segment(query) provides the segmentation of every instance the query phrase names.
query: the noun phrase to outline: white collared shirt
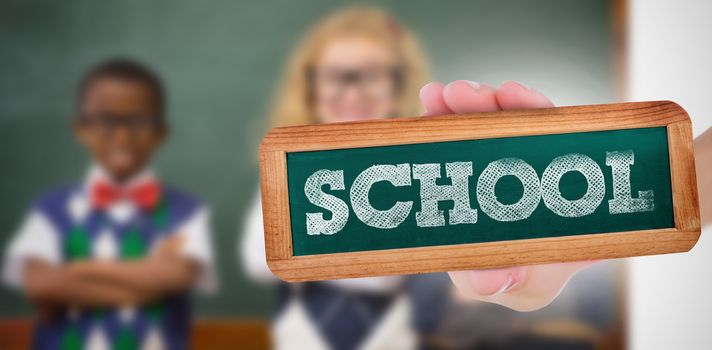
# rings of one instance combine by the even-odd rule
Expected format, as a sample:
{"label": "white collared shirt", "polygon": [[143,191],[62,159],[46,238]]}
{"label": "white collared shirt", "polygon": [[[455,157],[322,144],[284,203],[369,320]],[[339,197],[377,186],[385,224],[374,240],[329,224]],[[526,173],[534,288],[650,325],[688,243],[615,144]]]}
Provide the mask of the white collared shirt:
{"label": "white collared shirt", "polygon": [[[33,209],[27,215],[6,250],[2,278],[9,286],[22,287],[24,274],[23,270],[25,261],[30,258],[38,259],[52,265],[59,265],[63,263],[61,246],[58,233],[46,215],[38,210]],[[217,288],[217,284],[210,238],[209,211],[206,207],[202,206],[178,225],[176,232],[185,236],[180,254],[200,264],[200,274],[196,280],[195,287],[204,292],[214,292]],[[99,180],[114,183],[109,175],[97,165],[92,165],[89,170],[81,187],[71,195],[66,204],[69,216],[74,223],[82,223],[91,211],[90,186]],[[138,208],[130,200],[120,199],[105,209],[109,219],[116,223],[121,224],[132,218]],[[103,239],[101,234],[92,244],[92,257],[96,260],[116,259],[116,243],[109,239]],[[154,173],[147,169],[140,172],[126,182],[126,186],[155,179]]]}

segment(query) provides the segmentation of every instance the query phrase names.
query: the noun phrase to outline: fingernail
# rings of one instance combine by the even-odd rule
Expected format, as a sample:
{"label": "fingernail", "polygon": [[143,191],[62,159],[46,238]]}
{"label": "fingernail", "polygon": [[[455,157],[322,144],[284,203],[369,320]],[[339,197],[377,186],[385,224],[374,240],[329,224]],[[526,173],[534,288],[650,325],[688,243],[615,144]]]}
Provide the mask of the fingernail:
{"label": "fingernail", "polygon": [[532,90],[532,88],[525,84],[517,81],[510,80],[502,83],[501,85],[506,85],[504,84],[511,83],[516,84],[522,87],[523,87],[528,90]]}
{"label": "fingernail", "polygon": [[465,82],[469,85],[474,89],[476,90],[480,90],[484,91],[485,90],[490,90],[492,91],[497,90],[494,87],[486,83],[482,83],[473,81],[466,80]]}
{"label": "fingernail", "polygon": [[511,291],[524,283],[527,278],[528,271],[528,267],[517,267],[512,269],[509,276],[511,277],[511,283],[505,286],[501,289],[501,293],[505,293]]}
{"label": "fingernail", "polygon": [[515,289],[519,286],[523,284],[526,278],[526,267],[514,267],[512,268],[485,270],[474,270],[468,271],[468,279],[471,290],[478,295],[487,296],[491,296],[506,293]]}
{"label": "fingernail", "polygon": [[421,87],[420,92],[421,93],[427,89],[434,84],[436,84],[436,82],[430,82]]}
{"label": "fingernail", "polygon": [[481,88],[481,84],[477,82],[468,80],[469,81],[466,81],[472,88],[477,90]]}
{"label": "fingernail", "polygon": [[510,289],[514,284],[514,277],[510,274],[509,274],[505,283],[503,283],[499,290],[492,294],[492,296],[499,295],[504,293]]}

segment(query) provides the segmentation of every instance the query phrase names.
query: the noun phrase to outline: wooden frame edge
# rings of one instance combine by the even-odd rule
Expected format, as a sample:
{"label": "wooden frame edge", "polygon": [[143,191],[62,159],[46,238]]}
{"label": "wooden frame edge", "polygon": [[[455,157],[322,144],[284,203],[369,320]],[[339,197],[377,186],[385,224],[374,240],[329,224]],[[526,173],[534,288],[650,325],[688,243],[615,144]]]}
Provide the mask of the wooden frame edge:
{"label": "wooden frame edge", "polygon": [[[296,282],[313,280],[317,276],[321,279],[350,278],[379,275],[411,274],[450,271],[478,268],[497,268],[515,265],[527,265],[618,258],[688,251],[696,243],[699,233],[694,231],[680,231],[674,228],[665,229],[604,233],[506,241],[381,250],[294,257],[271,261],[270,267],[276,275],[286,281]],[[567,246],[559,250],[558,246]]]}
{"label": "wooden frame edge", "polygon": [[[289,210],[286,159],[286,151],[264,151],[260,150],[260,174],[261,192],[265,245],[267,264],[276,259],[284,259],[292,257],[291,223]],[[278,205],[270,207],[267,203],[278,203]]]}
{"label": "wooden frame edge", "polygon": [[553,134],[627,129],[649,127],[666,126],[674,122],[690,120],[685,111],[676,103],[669,101],[641,102],[561,107],[454,115],[445,115],[429,117],[404,117],[367,121],[347,122],[274,128],[262,139],[261,152],[270,151],[298,152],[424,143]]}
{"label": "wooden frame edge", "polygon": [[672,123],[667,126],[669,154],[670,156],[671,184],[673,196],[673,206],[675,222],[675,227],[681,231],[692,231],[701,232],[701,226],[694,155],[693,148],[692,130],[691,121],[689,120]]}

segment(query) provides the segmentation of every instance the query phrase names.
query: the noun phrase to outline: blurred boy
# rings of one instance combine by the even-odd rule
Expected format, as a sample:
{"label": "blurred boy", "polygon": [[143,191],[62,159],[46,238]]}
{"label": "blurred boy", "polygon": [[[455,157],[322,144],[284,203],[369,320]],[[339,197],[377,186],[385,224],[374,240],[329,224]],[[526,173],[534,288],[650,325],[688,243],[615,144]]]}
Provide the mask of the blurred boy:
{"label": "blurred boy", "polygon": [[187,347],[190,322],[189,288],[196,283],[207,290],[214,284],[206,209],[196,199],[159,183],[149,168],[150,159],[167,135],[163,89],[158,77],[142,66],[129,60],[111,60],[98,65],[83,78],[78,91],[78,113],[73,126],[75,136],[91,155],[93,163],[81,183],[51,192],[36,201],[8,249],[4,269],[6,283],[22,288],[40,313],[32,346],[38,349],[182,349]]}

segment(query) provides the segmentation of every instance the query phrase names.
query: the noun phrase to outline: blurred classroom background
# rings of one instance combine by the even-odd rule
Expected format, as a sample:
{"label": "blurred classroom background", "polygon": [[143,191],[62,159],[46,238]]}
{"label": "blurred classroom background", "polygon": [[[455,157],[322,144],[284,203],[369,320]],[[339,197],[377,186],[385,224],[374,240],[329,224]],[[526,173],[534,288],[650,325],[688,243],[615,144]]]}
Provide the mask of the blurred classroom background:
{"label": "blurred classroom background", "polygon": [[[0,7],[0,160],[4,167],[0,184],[0,247],[4,247],[32,199],[46,189],[80,178],[88,161],[73,140],[68,124],[74,108],[76,82],[80,75],[97,61],[112,56],[133,57],[157,70],[167,86],[172,137],[158,158],[157,170],[167,181],[191,190],[209,203],[213,211],[215,251],[220,287],[216,295],[196,297],[197,321],[194,344],[198,348],[219,348],[232,341],[241,342],[235,348],[263,348],[268,346],[268,325],[276,290],[252,282],[245,276],[238,248],[246,213],[258,186],[257,149],[260,138],[268,127],[265,117],[288,54],[305,30],[323,16],[354,3],[350,1],[147,1],[4,1]],[[506,1],[402,1],[366,2],[385,9],[415,33],[426,50],[434,81],[468,79],[495,85],[507,80],[520,80],[548,95],[557,106],[617,102],[629,96],[637,100],[656,94],[631,92],[630,72],[649,78],[649,71],[634,70],[625,46],[631,9],[636,9],[635,19],[653,26],[645,11],[652,7],[662,24],[664,11],[634,0],[635,7],[622,0],[562,0]],[[550,348],[573,349],[617,349],[626,347],[627,273],[624,261],[608,261],[579,273],[554,303],[543,310],[522,314],[499,306],[458,300],[441,327],[449,348],[507,349]],[[27,335],[30,307],[17,292],[0,286],[0,349]],[[644,51],[642,61],[658,51]]]}

